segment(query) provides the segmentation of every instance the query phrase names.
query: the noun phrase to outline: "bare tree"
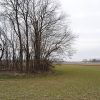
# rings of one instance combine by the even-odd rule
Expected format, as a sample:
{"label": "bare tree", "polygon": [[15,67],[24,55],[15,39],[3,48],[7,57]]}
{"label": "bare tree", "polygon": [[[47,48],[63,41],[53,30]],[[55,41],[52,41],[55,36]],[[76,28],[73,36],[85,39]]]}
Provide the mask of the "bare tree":
{"label": "bare tree", "polygon": [[[31,72],[35,72],[42,71],[40,72],[49,71],[52,67],[52,63],[57,57],[62,55],[64,53],[70,54],[72,50],[71,46],[73,41],[75,37],[71,32],[66,21],[66,17],[67,18],[64,14],[60,13],[59,5],[53,1],[51,0],[3,0],[2,2],[1,0],[1,5],[3,8],[2,12],[1,10],[1,15],[2,17],[6,17],[6,22],[9,27],[6,27],[11,31],[8,31],[9,36],[8,34],[7,36],[10,41],[11,46],[10,46],[8,51],[10,51],[11,53],[11,58],[8,59],[10,59],[14,62],[16,61],[17,63],[17,57],[19,57],[19,59],[20,65],[18,70],[23,71]],[[10,36],[11,38],[8,37]],[[17,44],[16,42],[17,39]],[[11,51],[12,48],[12,52]]]}
{"label": "bare tree", "polygon": [[[33,36],[34,52],[34,64],[35,70],[49,70],[50,67],[48,66],[52,66],[50,64],[50,60],[52,59],[52,55],[58,54],[58,51],[62,52],[61,53],[65,52],[69,52],[71,50],[70,45],[71,47],[71,43],[75,37],[72,35],[65,20],[65,16],[61,14],[58,11],[58,5],[54,4],[55,3],[50,0],[36,0],[32,2],[31,7],[32,7],[30,11],[30,18],[32,26],[33,32],[32,31]],[[42,63],[44,65],[41,65],[41,61]]]}

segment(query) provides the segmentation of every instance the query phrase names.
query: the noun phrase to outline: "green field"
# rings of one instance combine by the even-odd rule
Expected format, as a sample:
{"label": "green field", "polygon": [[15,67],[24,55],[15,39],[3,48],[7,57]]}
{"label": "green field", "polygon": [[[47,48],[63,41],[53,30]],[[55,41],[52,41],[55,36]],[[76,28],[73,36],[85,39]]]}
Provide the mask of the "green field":
{"label": "green field", "polygon": [[42,75],[21,75],[17,74],[13,75],[9,74],[10,75],[5,75],[4,73],[0,74],[0,100],[100,100],[100,66],[94,65],[95,66],[83,65],[60,65],[55,67],[55,73],[50,74],[52,73],[46,74],[46,73]]}

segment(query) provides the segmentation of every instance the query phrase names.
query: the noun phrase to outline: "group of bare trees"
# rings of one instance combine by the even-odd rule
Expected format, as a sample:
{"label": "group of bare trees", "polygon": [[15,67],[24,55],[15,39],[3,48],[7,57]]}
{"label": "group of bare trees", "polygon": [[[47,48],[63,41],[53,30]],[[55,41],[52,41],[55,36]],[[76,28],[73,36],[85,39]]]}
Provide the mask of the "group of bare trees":
{"label": "group of bare trees", "polygon": [[65,52],[69,55],[71,50],[71,45],[74,38],[74,36],[70,31],[66,22],[66,17],[62,14],[58,8],[59,5],[54,1],[52,0],[2,0],[0,4],[0,10],[1,8],[0,17],[0,65],[1,63],[0,67],[1,69],[3,65],[5,66],[7,70],[11,70],[23,72],[37,72],[42,71],[40,72],[48,71],[52,68],[52,63],[56,57],[57,59]]}

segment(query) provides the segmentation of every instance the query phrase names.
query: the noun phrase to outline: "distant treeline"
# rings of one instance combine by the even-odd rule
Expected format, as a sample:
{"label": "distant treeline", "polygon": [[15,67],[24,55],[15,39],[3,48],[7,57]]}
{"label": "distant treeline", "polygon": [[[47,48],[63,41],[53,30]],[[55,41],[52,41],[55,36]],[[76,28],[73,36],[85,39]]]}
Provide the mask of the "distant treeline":
{"label": "distant treeline", "polygon": [[90,60],[86,59],[83,59],[83,62],[100,62],[100,59],[88,59]]}

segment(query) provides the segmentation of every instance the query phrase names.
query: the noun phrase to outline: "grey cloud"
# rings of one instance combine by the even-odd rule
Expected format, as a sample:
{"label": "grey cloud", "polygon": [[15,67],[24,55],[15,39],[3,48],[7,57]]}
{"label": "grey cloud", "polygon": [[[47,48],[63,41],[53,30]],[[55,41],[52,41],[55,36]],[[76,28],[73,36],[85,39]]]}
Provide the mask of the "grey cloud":
{"label": "grey cloud", "polygon": [[100,0],[60,0],[62,5],[62,7],[65,12],[66,13],[70,15],[72,17],[70,18],[72,23],[71,24],[72,29],[74,33],[75,33],[80,36],[79,37],[77,41],[75,42],[75,46],[73,47],[76,47],[78,51],[77,52],[73,57],[72,61],[73,60],[80,60],[86,58],[100,58]]}

